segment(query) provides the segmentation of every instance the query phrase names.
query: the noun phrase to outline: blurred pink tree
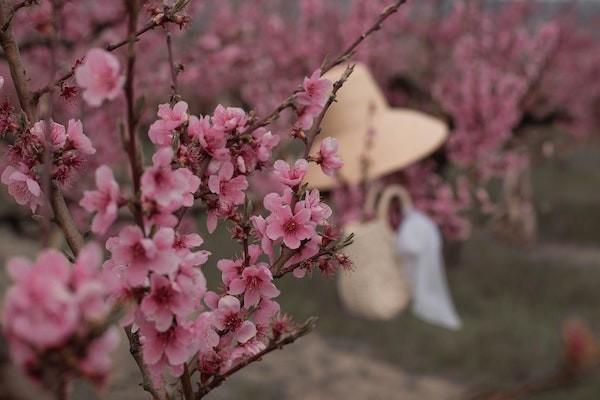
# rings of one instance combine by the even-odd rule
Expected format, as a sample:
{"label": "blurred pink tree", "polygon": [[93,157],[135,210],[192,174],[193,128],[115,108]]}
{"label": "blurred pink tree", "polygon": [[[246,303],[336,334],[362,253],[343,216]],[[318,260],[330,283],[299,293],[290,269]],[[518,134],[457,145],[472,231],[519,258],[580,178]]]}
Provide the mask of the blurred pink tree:
{"label": "blurred pink tree", "polygon": [[[184,52],[174,45],[173,28],[193,32],[197,28],[192,22],[197,9],[191,0],[176,0],[153,4],[134,0],[101,2],[17,1],[0,0],[0,45],[5,52],[7,84],[15,93],[2,105],[2,137],[7,149],[0,179],[16,202],[30,210],[41,223],[40,238],[45,248],[33,262],[22,257],[10,260],[6,269],[14,282],[5,295],[2,332],[16,366],[61,399],[68,399],[73,378],[88,378],[101,387],[111,371],[110,351],[118,344],[117,325],[125,328],[132,354],[142,374],[142,387],[155,399],[201,399],[237,371],[309,333],[314,327],[314,318],[298,325],[279,308],[277,280],[289,275],[300,278],[316,270],[328,275],[351,267],[351,261],[340,251],[351,243],[352,236],[343,236],[331,224],[332,209],[303,181],[309,162],[318,163],[325,174],[331,175],[342,166],[335,139],[325,138],[319,150],[311,150],[324,116],[353,70],[351,65],[335,83],[322,77],[327,71],[350,60],[357,47],[405,3],[398,0],[382,8],[356,40],[305,76],[303,83],[287,90],[282,102],[247,112],[244,108],[218,105],[210,112],[194,115],[189,111],[220,99],[199,85],[200,97],[179,90],[191,84],[177,56]],[[206,216],[206,244],[224,247],[231,256],[216,261],[222,280],[217,287],[209,289],[202,267],[212,254],[202,248],[205,240],[185,215],[198,214]],[[291,131],[304,145],[303,153],[292,166],[283,160],[272,161],[282,139],[273,130]],[[201,84],[204,75],[220,74],[223,81],[246,67],[214,61],[199,64],[195,84]],[[263,174],[278,183],[257,207],[250,198],[250,176]],[[69,249],[61,251],[48,247],[53,222],[61,229]],[[131,179],[129,185],[111,168],[119,160],[127,160]],[[228,227],[230,235],[225,245],[211,235],[219,223]],[[147,104],[163,101],[155,117],[144,115]],[[87,168],[95,168],[94,183],[82,179]],[[273,124],[286,109],[290,119],[280,126]],[[183,60],[192,70],[202,57]],[[105,242],[106,255],[91,237]],[[144,162],[144,148],[152,154],[151,163]],[[74,215],[75,202],[80,205],[78,219]],[[249,54],[255,51],[250,47],[238,51]],[[269,78],[257,74],[267,85]]]}
{"label": "blurred pink tree", "polygon": [[[452,133],[446,146],[431,159],[410,168],[392,179],[402,181],[409,187],[417,205],[436,219],[448,238],[466,238],[470,224],[463,213],[473,206],[497,219],[506,217],[524,221],[534,218],[529,202],[526,178],[530,160],[530,143],[539,144],[539,135],[531,134],[542,131],[544,143],[550,142],[548,129],[558,127],[575,139],[585,139],[598,125],[596,112],[600,90],[594,79],[600,69],[599,44],[592,29],[574,21],[575,13],[565,12],[540,20],[537,13],[541,6],[528,2],[508,2],[499,9],[488,8],[481,2],[428,0],[408,3],[397,20],[383,29],[376,45],[362,48],[356,55],[373,69],[393,105],[414,107],[441,117],[450,124]],[[382,1],[353,0],[347,10],[337,4],[318,0],[302,0],[293,10],[278,1],[266,0],[250,4],[225,3],[213,8],[209,4],[203,12],[210,22],[197,39],[184,42],[191,60],[198,55],[189,74],[184,74],[191,87],[202,87],[201,97],[210,99],[219,96],[254,105],[272,104],[294,85],[295,78],[311,73],[309,68],[341,44],[347,44],[363,29],[382,6]],[[505,181],[504,199],[490,197],[485,185],[494,177]],[[226,74],[234,69],[211,69],[203,65],[223,64],[242,67],[243,72]],[[345,206],[351,219],[360,201]],[[268,77],[269,86],[261,85],[256,76]],[[455,176],[467,177],[456,182]],[[274,36],[284,40],[268,40]]]}

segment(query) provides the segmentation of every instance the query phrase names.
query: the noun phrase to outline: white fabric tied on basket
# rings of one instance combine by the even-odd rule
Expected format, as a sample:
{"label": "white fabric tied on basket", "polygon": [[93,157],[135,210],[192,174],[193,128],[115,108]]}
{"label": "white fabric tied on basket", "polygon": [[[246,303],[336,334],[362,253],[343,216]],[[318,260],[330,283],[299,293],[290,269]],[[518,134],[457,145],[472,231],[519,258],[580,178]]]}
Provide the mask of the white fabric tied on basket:
{"label": "white fabric tied on basket", "polygon": [[460,329],[462,324],[451,298],[446,280],[442,250],[442,239],[438,227],[430,218],[412,207],[405,207],[404,212],[404,218],[398,232],[396,243],[412,287],[413,297],[412,310],[415,315],[427,322],[452,330]]}
{"label": "white fabric tied on basket", "polygon": [[[339,274],[338,279],[338,288],[341,300],[344,305],[351,313],[365,318],[377,320],[388,320],[392,319],[405,309],[410,299],[409,287],[401,265],[401,260],[394,243],[396,234],[390,227],[388,215],[390,203],[394,198],[400,198],[405,207],[410,205],[410,198],[405,190],[401,186],[395,185],[384,189],[377,209],[377,214],[375,219],[369,221],[350,224],[346,227],[347,232],[354,233],[354,243],[344,251],[356,266],[352,272]],[[375,202],[378,190],[373,190],[369,194],[366,204],[366,211],[372,213],[375,209]]]}

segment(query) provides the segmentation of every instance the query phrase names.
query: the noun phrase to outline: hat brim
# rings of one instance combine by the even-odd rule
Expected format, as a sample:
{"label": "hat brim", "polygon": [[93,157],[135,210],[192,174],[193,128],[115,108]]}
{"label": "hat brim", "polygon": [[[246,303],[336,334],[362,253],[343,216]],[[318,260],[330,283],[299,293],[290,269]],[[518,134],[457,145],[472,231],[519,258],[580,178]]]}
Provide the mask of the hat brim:
{"label": "hat brim", "polygon": [[[371,149],[367,152],[369,163],[367,179],[376,179],[404,168],[429,155],[442,145],[448,136],[448,127],[440,120],[418,111],[397,108],[384,110],[373,118],[372,123],[375,133],[372,142]],[[365,152],[365,145],[367,132],[330,132],[324,131],[317,139],[313,148],[313,153],[318,151],[321,140],[329,136],[335,137],[340,145],[338,153],[344,162],[344,166],[338,171],[343,181],[352,184],[358,184],[363,177],[361,158]],[[327,190],[339,186],[339,180],[335,177],[326,176],[317,164],[311,163],[307,175],[307,181],[311,187]]]}

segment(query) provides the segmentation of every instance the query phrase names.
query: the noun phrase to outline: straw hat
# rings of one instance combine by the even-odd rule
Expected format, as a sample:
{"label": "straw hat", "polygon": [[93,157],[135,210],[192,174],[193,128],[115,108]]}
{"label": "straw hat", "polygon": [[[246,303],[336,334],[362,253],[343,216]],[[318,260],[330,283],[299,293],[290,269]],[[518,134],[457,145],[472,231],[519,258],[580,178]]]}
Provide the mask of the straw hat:
{"label": "straw hat", "polygon": [[[418,160],[427,156],[443,144],[448,134],[448,129],[443,121],[417,111],[399,108],[391,108],[367,67],[362,64],[356,64],[354,71],[337,95],[337,102],[332,105],[323,121],[322,130],[313,147],[313,152],[318,150],[322,139],[326,137],[335,137],[340,143],[339,153],[345,164],[339,172],[343,181],[353,184],[360,182],[362,178],[361,156],[364,150],[369,130],[376,132],[367,155],[370,161],[367,178],[375,179],[403,168]],[[324,175],[315,164],[311,163],[307,177],[312,186],[322,189],[328,189],[339,185],[336,178]],[[333,69],[324,76],[334,81],[340,78],[347,66],[340,66]]]}

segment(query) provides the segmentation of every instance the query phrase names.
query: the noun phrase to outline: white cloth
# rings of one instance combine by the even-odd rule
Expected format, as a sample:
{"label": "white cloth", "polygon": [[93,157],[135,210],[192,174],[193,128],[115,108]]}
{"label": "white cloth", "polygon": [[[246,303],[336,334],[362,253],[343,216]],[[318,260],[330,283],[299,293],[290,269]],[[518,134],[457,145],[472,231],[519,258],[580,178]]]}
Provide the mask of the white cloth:
{"label": "white cloth", "polygon": [[447,284],[442,253],[442,239],[438,227],[429,217],[411,207],[404,210],[405,214],[397,236],[396,244],[403,261],[413,294],[412,310],[415,315],[425,321],[448,329],[455,330],[459,329],[462,324],[451,299]]}

